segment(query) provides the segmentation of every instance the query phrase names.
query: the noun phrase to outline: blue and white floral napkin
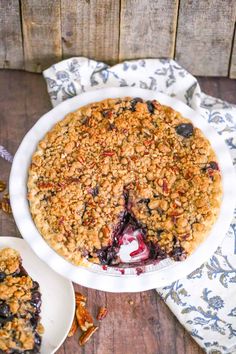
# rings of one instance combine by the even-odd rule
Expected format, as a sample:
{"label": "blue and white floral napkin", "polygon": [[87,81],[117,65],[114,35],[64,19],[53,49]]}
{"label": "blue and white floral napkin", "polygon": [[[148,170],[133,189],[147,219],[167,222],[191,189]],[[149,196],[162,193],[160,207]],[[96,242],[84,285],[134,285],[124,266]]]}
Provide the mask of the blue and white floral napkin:
{"label": "blue and white floral napkin", "polygon": [[[196,79],[173,60],[165,59],[154,59],[127,61],[111,67],[101,62],[79,57],[62,61],[45,70],[43,74],[47,83],[48,90],[53,106],[65,100],[83,92],[104,87],[125,86],[131,86],[163,92],[179,99],[200,113],[224,138],[230,150],[233,161],[236,165],[236,107],[228,103],[206,95],[202,92]],[[236,353],[236,210],[235,217],[221,247],[215,253],[207,262],[197,269],[186,278],[177,281],[163,288],[157,290],[173,312],[194,338],[207,352]]]}
{"label": "blue and white floral napkin", "polygon": [[[81,57],[64,60],[52,66],[43,73],[46,81],[52,105],[55,106],[62,101],[89,90],[93,90],[104,87],[112,87],[133,86],[163,92],[184,102],[202,115],[224,138],[229,148],[234,163],[236,166],[236,106],[230,104],[219,99],[208,96],[201,92],[200,86],[195,78],[173,60],[165,59],[154,59],[127,61],[111,67],[103,63]],[[163,288],[157,290],[169,307],[198,343],[208,353],[236,353],[236,209],[235,217],[232,221],[230,228],[223,242],[214,255],[209,255],[209,261],[197,269],[186,278],[177,281]],[[10,158],[0,145],[0,155]]]}

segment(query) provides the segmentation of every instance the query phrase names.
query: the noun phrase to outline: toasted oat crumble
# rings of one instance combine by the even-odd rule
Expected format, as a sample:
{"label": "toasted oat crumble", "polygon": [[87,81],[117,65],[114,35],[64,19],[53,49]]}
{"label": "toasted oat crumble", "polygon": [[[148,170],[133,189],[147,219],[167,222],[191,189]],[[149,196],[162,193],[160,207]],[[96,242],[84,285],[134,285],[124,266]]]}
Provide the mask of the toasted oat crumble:
{"label": "toasted oat crumble", "polygon": [[119,264],[117,254],[119,247],[119,236],[126,223],[142,230],[143,237],[150,250],[150,259],[161,259],[170,257],[176,260],[183,260],[205,239],[217,217],[220,207],[222,191],[221,178],[216,156],[209,142],[199,129],[193,126],[190,120],[183,118],[180,113],[155,101],[144,101],[139,98],[126,98],[120,99],[109,99],[87,105],[68,115],[53,127],[39,143],[29,168],[28,195],[32,217],[41,234],[54,250],[74,264],[81,264],[85,258],[94,263]]}
{"label": "toasted oat crumble", "polygon": [[39,353],[41,342],[41,335],[43,332],[43,328],[40,322],[40,316],[41,296],[39,292],[39,287],[38,283],[33,281],[22,266],[19,253],[13,249],[9,248],[0,249],[0,352],[8,354],[21,353]]}

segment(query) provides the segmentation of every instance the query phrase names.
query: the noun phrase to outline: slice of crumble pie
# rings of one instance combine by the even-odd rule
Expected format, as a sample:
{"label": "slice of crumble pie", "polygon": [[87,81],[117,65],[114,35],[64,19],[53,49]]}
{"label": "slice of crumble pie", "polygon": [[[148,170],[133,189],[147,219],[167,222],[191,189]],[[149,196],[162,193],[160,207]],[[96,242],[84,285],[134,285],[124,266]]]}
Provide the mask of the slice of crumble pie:
{"label": "slice of crumble pie", "polygon": [[10,248],[0,249],[0,353],[13,354],[35,354],[40,352],[41,336],[43,329],[40,319],[41,295],[39,289],[39,284],[31,279],[24,268],[23,269],[21,258],[18,252]]}

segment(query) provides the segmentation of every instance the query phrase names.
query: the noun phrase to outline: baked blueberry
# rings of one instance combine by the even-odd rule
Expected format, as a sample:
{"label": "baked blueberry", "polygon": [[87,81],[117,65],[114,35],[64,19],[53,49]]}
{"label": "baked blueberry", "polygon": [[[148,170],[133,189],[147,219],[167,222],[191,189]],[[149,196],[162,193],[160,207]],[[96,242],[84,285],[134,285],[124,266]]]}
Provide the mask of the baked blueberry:
{"label": "baked blueberry", "polygon": [[39,291],[35,291],[32,293],[31,304],[38,309],[39,307],[40,309],[41,303],[41,295]]}
{"label": "baked blueberry", "polygon": [[10,316],[11,315],[10,310],[10,309],[9,305],[4,302],[3,302],[1,303],[0,304],[0,317],[4,317],[5,318]]}
{"label": "baked blueberry", "polygon": [[212,161],[209,163],[209,167],[214,170],[219,170],[219,167],[217,163],[218,162]]}
{"label": "baked blueberry", "polygon": [[6,276],[5,272],[0,272],[0,283],[3,282]]}
{"label": "baked blueberry", "polygon": [[148,101],[146,102],[149,113],[153,114],[155,109],[155,108],[152,102],[150,101]]}
{"label": "baked blueberry", "polygon": [[137,97],[137,98],[132,99],[130,103],[131,105],[131,110],[133,113],[136,109],[136,104],[139,102],[141,102],[142,104],[143,100],[142,99]]}
{"label": "baked blueberry", "polygon": [[192,136],[193,134],[193,125],[190,123],[182,123],[175,127],[175,129],[178,135],[180,135],[186,138],[188,138]]}
{"label": "baked blueberry", "polygon": [[172,255],[174,259],[174,260],[178,261],[182,260],[186,258],[186,255],[182,247],[180,245],[179,247],[175,247],[173,250],[173,254]]}

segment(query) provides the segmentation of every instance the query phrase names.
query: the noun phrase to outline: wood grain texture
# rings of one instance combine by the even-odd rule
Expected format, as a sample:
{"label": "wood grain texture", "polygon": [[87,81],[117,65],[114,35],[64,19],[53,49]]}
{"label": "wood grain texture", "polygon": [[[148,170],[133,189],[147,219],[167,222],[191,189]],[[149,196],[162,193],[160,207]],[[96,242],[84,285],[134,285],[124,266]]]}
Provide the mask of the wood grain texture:
{"label": "wood grain texture", "polygon": [[235,21],[234,35],[233,40],[234,38],[232,45],[232,50],[230,64],[229,72],[229,76],[232,78],[236,78],[236,23]]}
{"label": "wood grain texture", "polygon": [[200,0],[196,1],[190,0],[181,0],[180,3],[178,22],[175,59],[194,75],[224,76],[228,76],[228,72],[235,19],[236,7],[236,0]]}
{"label": "wood grain texture", "polygon": [[23,69],[24,67],[23,50],[22,41],[21,24],[20,13],[19,0],[10,0],[6,1],[0,1],[0,68]]}
{"label": "wood grain texture", "polygon": [[178,6],[178,0],[151,0],[147,1],[139,0],[121,0],[120,31],[119,60],[138,58],[173,57],[174,51],[175,36]]}
{"label": "wood grain texture", "polygon": [[[99,330],[84,348],[79,347],[78,340],[78,333],[73,338],[68,338],[57,352],[57,354],[203,354],[203,352],[184,329],[154,290],[141,293],[129,294],[115,294],[92,290],[76,285],[75,288],[88,296],[88,307],[95,318],[99,306],[106,305],[108,309],[108,315],[99,325]],[[46,89],[45,83],[41,75],[16,71],[0,70],[0,143],[6,147],[10,152],[14,154],[24,135],[43,113],[47,112],[51,107]],[[235,92],[236,88],[236,80],[208,78],[200,78],[200,83],[202,90],[211,95],[218,96],[236,104]],[[0,235],[20,236],[12,217],[6,215],[0,211]],[[0,158],[0,179],[7,180],[10,172],[10,164]]]}
{"label": "wood grain texture", "polygon": [[75,285],[75,289],[88,296],[88,307],[92,315],[96,316],[99,306],[107,306],[108,310],[108,315],[99,325],[99,329],[91,340],[82,348],[78,345],[79,333],[65,341],[62,347],[58,350],[56,354],[153,354],[203,354],[203,352],[178,322],[165,304],[157,294],[155,290],[140,293],[114,294],[101,292]]}
{"label": "wood grain texture", "polygon": [[[42,77],[38,75],[24,72],[0,70],[0,145],[5,146],[10,153],[14,155],[21,141],[26,133],[38,119],[41,115],[51,108],[51,106],[46,89],[46,85]],[[19,236],[19,232],[12,216],[7,215],[0,210],[0,235],[8,235]],[[0,180],[8,181],[11,165],[10,163],[0,158]]]}
{"label": "wood grain texture", "polygon": [[22,0],[21,3],[24,48],[25,62],[25,69],[29,71],[40,72],[61,59],[62,50],[61,43],[61,32],[60,9],[60,0]]}
{"label": "wood grain texture", "polygon": [[119,12],[120,0],[61,0],[61,12],[63,57],[80,56],[84,56],[109,63],[117,62],[118,58],[119,36]]}

